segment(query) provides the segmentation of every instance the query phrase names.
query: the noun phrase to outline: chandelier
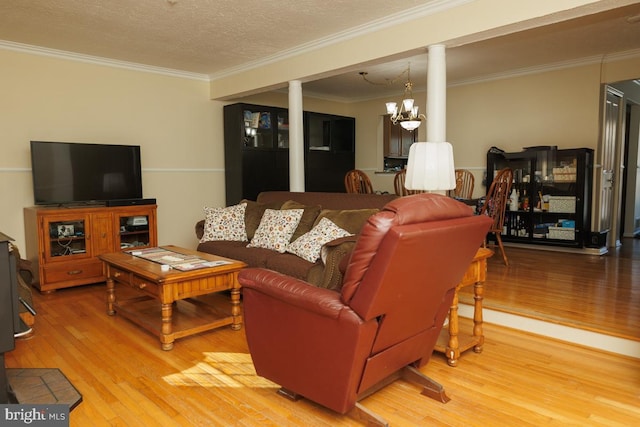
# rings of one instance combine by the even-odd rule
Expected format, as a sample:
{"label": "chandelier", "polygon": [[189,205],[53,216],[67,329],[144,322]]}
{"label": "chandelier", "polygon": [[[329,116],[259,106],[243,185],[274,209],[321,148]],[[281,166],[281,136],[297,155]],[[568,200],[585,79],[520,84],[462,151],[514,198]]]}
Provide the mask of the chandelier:
{"label": "chandelier", "polygon": [[[387,80],[387,86],[393,83],[401,76],[407,73],[407,81],[404,85],[405,88],[402,101],[399,104],[395,102],[386,102],[386,108],[387,112],[390,116],[391,122],[395,125],[400,124],[405,130],[412,131],[419,127],[423,119],[426,119],[425,115],[419,113],[419,107],[414,104],[414,100],[412,92],[413,85],[410,79],[410,63],[407,69],[400,74],[396,79],[391,80]],[[367,72],[361,72],[363,79],[372,84],[379,84],[366,79]]]}

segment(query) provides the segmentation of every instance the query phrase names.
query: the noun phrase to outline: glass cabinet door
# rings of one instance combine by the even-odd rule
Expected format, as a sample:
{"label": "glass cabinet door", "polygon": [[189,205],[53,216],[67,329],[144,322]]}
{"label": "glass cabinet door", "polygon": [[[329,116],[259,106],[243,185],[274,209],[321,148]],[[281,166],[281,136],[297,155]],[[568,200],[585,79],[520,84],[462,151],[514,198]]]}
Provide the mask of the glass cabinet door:
{"label": "glass cabinet door", "polygon": [[244,121],[244,143],[245,147],[260,148],[274,148],[274,137],[272,116],[272,112],[268,110],[257,111],[245,109],[243,113]]}
{"label": "glass cabinet door", "polygon": [[277,116],[277,148],[289,148],[289,120],[287,111],[278,111]]}
{"label": "glass cabinet door", "polygon": [[[546,239],[560,242],[575,241],[577,236],[576,231],[576,226],[579,192],[577,187],[578,167],[578,159],[576,150],[553,150],[539,153],[536,159],[536,168],[532,185],[534,196],[533,211],[537,213],[534,218],[534,239]],[[582,225],[578,219],[578,229]]]}
{"label": "glass cabinet door", "polygon": [[153,244],[150,230],[150,219],[148,215],[125,215],[116,217],[116,222],[118,226],[118,231],[117,235],[119,240],[119,247],[124,250],[125,249],[141,247],[147,247]]}
{"label": "glass cabinet door", "polygon": [[330,132],[331,128],[331,120],[330,116],[319,114],[312,114],[310,113],[305,116],[307,131],[308,150],[331,151],[331,136]]}
{"label": "glass cabinet door", "polygon": [[88,257],[88,244],[85,232],[89,230],[89,220],[88,216],[62,216],[47,218],[44,225],[45,235],[43,240],[44,244],[44,256],[49,261],[66,257]]}

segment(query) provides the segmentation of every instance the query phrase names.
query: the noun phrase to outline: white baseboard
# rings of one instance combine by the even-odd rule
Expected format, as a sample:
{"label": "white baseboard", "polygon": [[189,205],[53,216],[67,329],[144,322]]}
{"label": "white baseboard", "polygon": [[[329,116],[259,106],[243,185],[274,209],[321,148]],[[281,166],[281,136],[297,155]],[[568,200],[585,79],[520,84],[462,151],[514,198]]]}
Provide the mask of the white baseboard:
{"label": "white baseboard", "polygon": [[[612,336],[535,319],[483,308],[483,319],[485,323],[494,324],[560,340],[604,351],[623,355],[635,358],[640,358],[640,341],[636,341]],[[473,319],[473,305],[459,304],[459,316]]]}

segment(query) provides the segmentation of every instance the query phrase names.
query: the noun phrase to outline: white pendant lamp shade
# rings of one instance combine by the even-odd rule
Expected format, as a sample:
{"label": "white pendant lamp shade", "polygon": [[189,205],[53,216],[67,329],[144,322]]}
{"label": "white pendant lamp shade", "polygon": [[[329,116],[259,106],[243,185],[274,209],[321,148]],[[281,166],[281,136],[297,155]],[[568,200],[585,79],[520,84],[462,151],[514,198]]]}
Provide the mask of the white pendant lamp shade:
{"label": "white pendant lamp shade", "polygon": [[405,183],[405,187],[410,190],[443,191],[454,189],[456,184],[455,179],[455,171],[453,157],[453,152],[451,144],[447,142],[416,142],[411,145],[408,160]]}

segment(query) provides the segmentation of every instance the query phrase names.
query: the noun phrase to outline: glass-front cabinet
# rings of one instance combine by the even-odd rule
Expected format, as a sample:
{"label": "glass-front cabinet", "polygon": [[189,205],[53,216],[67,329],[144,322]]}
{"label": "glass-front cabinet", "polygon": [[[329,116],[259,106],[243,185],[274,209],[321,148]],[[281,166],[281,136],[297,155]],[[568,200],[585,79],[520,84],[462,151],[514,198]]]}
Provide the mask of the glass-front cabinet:
{"label": "glass-front cabinet", "polygon": [[43,292],[47,292],[62,288],[104,281],[102,263],[98,256],[102,254],[137,247],[157,246],[156,205],[145,205],[113,207],[97,206],[67,207],[62,206],[50,207],[40,206],[28,207],[24,209],[26,248],[27,257],[37,269],[36,287]]}
{"label": "glass-front cabinet", "polygon": [[57,215],[43,218],[43,228],[48,231],[44,235],[44,252],[43,256],[49,261],[59,257],[68,256],[79,258],[84,258],[88,257],[87,253],[88,247],[88,240],[85,231],[90,229],[90,215],[71,215]]}
{"label": "glass-front cabinet", "polygon": [[560,150],[555,147],[532,147],[516,153],[508,153],[491,150],[487,155],[487,189],[495,175],[501,168],[510,167],[514,173],[514,179],[510,196],[507,203],[504,227],[502,234],[503,241],[577,247],[584,247],[590,237],[591,211],[591,196],[593,177],[593,150],[585,148]]}
{"label": "glass-front cabinet", "polygon": [[244,132],[243,142],[245,148],[265,149],[282,148],[288,148],[289,144],[289,127],[288,114],[287,110],[279,109],[271,107],[243,104],[242,109]]}
{"label": "glass-front cabinet", "polygon": [[[255,200],[261,191],[286,191],[290,189],[289,172],[290,125],[289,118],[289,110],[285,108],[241,103],[226,105],[224,109],[225,177],[226,205],[233,205],[244,199]],[[305,184],[305,191],[344,191],[344,174],[355,167],[355,118],[315,112],[303,112],[303,125]]]}

